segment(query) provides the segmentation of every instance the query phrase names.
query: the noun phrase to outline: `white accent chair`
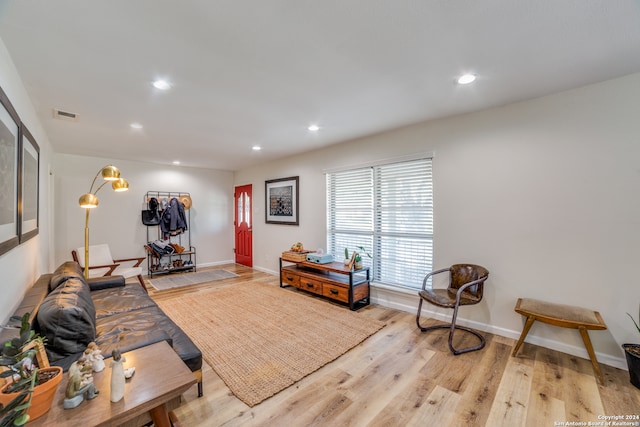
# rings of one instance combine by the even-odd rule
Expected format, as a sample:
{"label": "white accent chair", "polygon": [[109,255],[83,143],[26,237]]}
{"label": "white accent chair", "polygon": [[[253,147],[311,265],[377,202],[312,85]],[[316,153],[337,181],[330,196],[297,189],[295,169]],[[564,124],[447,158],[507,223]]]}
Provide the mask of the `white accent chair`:
{"label": "white accent chair", "polygon": [[[147,290],[142,275],[142,267],[139,265],[144,261],[144,257],[137,258],[113,259],[108,244],[89,245],[89,278],[96,277],[116,275],[121,275],[126,279],[132,277],[136,277],[145,291]],[[84,246],[72,250],[72,257],[84,270],[85,262],[85,253]],[[131,262],[132,266],[121,266],[121,263]]]}

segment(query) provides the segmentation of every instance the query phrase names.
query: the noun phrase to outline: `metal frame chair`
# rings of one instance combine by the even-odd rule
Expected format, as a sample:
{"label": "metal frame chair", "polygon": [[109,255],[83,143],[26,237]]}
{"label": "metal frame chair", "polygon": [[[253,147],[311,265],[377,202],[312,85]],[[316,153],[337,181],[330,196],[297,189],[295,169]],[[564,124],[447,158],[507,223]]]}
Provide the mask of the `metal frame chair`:
{"label": "metal frame chair", "polygon": [[[485,338],[475,330],[462,326],[456,325],[458,309],[461,305],[470,305],[479,303],[482,299],[484,284],[490,272],[482,266],[471,264],[455,264],[450,267],[431,272],[424,278],[422,288],[419,293],[420,299],[416,319],[416,323],[422,332],[438,329],[449,329],[448,345],[452,353],[456,355],[482,349],[486,343]],[[440,307],[454,309],[451,323],[425,327],[420,325],[420,319],[423,300]],[[453,347],[453,338],[455,329],[468,332],[476,336],[480,341],[479,345],[458,349]],[[447,289],[433,289],[433,283],[428,286],[428,279],[432,276],[449,271],[449,285]]]}

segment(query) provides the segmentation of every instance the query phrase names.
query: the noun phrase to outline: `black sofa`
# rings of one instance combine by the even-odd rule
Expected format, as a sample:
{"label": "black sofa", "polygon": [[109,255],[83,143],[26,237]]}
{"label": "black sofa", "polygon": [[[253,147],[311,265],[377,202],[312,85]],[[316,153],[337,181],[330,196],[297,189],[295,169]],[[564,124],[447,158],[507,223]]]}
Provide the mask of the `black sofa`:
{"label": "black sofa", "polygon": [[46,339],[46,348],[50,363],[67,370],[71,364],[80,357],[90,342],[95,342],[105,358],[110,357],[114,349],[119,349],[122,353],[162,341],[167,341],[183,361],[194,373],[198,380],[198,395],[202,397],[202,354],[191,340],[157,305],[139,283],[126,284],[123,276],[109,276],[85,280],[81,267],[75,262],[66,262],[55,270],[53,274],[45,275],[39,279],[47,282],[46,294],[32,316],[33,328]]}

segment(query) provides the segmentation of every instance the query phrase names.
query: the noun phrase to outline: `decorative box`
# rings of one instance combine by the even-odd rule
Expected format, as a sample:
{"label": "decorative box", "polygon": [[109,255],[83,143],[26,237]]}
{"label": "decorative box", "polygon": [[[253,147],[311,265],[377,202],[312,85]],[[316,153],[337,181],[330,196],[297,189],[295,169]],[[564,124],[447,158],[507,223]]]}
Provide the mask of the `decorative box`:
{"label": "decorative box", "polygon": [[330,254],[324,254],[310,253],[306,255],[306,260],[310,262],[321,264],[325,264],[333,262],[333,256]]}
{"label": "decorative box", "polygon": [[284,251],[281,256],[282,260],[292,262],[302,262],[306,260],[306,256],[310,251],[297,252],[289,251]]}

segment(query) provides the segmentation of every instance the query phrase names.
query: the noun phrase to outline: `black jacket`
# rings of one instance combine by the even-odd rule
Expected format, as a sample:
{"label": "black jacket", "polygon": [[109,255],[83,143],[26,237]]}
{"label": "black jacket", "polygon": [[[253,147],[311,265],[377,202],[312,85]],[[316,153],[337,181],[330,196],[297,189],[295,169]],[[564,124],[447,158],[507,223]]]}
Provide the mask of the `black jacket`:
{"label": "black jacket", "polygon": [[160,226],[165,237],[168,235],[175,235],[180,234],[186,230],[187,230],[187,223],[185,214],[184,205],[176,198],[172,198],[170,201],[168,206],[163,210]]}

